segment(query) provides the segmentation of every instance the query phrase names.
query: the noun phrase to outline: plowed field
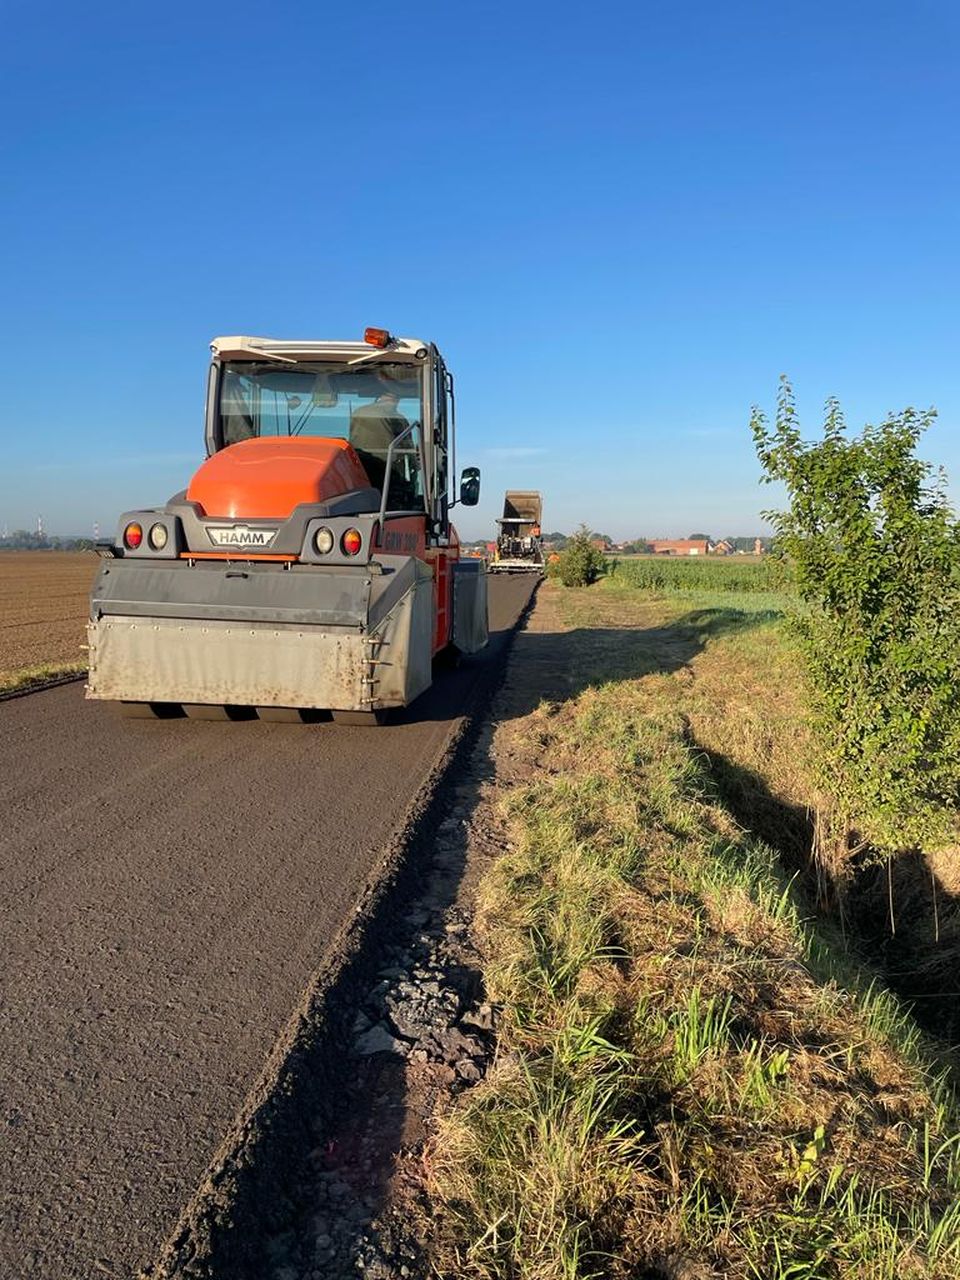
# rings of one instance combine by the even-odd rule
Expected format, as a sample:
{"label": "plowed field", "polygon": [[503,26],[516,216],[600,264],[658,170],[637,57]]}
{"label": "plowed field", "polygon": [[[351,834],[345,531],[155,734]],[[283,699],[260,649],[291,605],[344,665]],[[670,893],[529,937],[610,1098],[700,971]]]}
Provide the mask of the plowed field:
{"label": "plowed field", "polygon": [[13,682],[16,675],[26,669],[82,664],[85,656],[80,647],[84,640],[84,627],[88,609],[88,593],[98,565],[98,558],[91,552],[2,551],[0,555],[0,688]]}

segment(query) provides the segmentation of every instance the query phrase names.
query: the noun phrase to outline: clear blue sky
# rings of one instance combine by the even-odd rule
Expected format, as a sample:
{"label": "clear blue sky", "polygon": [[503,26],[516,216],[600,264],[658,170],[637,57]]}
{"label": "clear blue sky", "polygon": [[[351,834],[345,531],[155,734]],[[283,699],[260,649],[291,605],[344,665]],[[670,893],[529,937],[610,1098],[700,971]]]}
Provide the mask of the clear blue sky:
{"label": "clear blue sky", "polygon": [[772,494],[761,487],[746,426],[752,401],[772,406],[779,373],[790,373],[811,432],[828,393],[839,395],[854,425],[906,404],[936,405],[942,414],[925,450],[960,482],[958,331],[960,8],[953,0],[852,3],[653,3],[321,4],[72,4],[7,0],[0,51],[0,364],[3,374],[0,526],[32,525],[41,511],[51,531],[87,532],[96,518],[108,530],[123,507],[162,502],[185,484],[202,453],[202,400],[209,338],[221,332],[344,338],[372,323],[437,341],[458,377],[462,461],[483,467],[483,505],[460,516],[465,536],[491,534],[504,487],[542,488],[548,529],[586,523],[617,536],[753,533]]}

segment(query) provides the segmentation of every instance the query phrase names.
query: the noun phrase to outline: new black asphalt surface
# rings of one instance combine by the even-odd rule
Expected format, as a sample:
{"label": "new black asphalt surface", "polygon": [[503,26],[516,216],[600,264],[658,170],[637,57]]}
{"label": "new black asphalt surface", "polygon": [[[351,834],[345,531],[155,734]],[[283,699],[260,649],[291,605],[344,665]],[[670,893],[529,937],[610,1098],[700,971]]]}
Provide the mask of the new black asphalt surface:
{"label": "new black asphalt surface", "polygon": [[202,1175],[315,971],[329,959],[333,939],[412,800],[445,752],[462,713],[503,655],[505,640],[533,587],[530,578],[501,577],[490,581],[492,643],[482,657],[443,677],[395,723],[380,729],[272,724],[121,720],[111,706],[84,701],[80,683],[0,702],[0,1277],[75,1280],[131,1276],[154,1257]]}

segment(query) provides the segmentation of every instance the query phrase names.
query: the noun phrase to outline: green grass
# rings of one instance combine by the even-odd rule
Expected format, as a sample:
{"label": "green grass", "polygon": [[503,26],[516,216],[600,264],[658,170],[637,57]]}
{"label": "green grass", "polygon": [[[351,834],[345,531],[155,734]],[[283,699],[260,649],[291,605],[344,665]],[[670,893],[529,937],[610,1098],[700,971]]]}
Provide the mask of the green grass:
{"label": "green grass", "polygon": [[86,663],[66,662],[39,665],[20,669],[10,672],[0,672],[0,693],[13,691],[35,685],[41,685],[62,676],[75,674],[80,675],[86,671]]}
{"label": "green grass", "polygon": [[[837,930],[817,924],[797,874],[744,821],[745,807],[758,813],[768,789],[792,800],[803,795],[805,732],[796,697],[794,656],[773,608],[730,597],[719,621],[709,595],[657,602],[609,580],[587,591],[546,594],[571,626],[569,660],[581,680],[568,702],[543,707],[514,726],[513,750],[525,753],[532,780],[508,791],[503,807],[511,845],[480,886],[480,928],[487,994],[503,1008],[497,1065],[446,1119],[431,1155],[431,1191],[445,1231],[438,1271],[468,1277],[556,1280],[671,1276],[685,1262],[690,1273],[776,1280],[947,1280],[960,1273],[960,1113],[938,1058],[900,1003],[849,955]],[[736,816],[716,772],[720,745],[729,768],[743,771]],[[609,680],[611,635],[627,656]]]}

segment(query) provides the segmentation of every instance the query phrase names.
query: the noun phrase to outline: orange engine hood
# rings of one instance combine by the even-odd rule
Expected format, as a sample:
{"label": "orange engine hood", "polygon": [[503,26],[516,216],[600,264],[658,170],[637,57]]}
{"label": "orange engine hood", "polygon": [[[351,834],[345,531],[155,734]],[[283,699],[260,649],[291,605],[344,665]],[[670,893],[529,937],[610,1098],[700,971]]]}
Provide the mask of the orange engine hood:
{"label": "orange engine hood", "polygon": [[322,502],[357,489],[370,487],[367,474],[351,446],[342,439],[315,438],[262,437],[249,439],[226,447],[206,460],[195,474],[187,492],[187,499],[198,503],[206,515],[236,518],[286,518],[298,504]]}

